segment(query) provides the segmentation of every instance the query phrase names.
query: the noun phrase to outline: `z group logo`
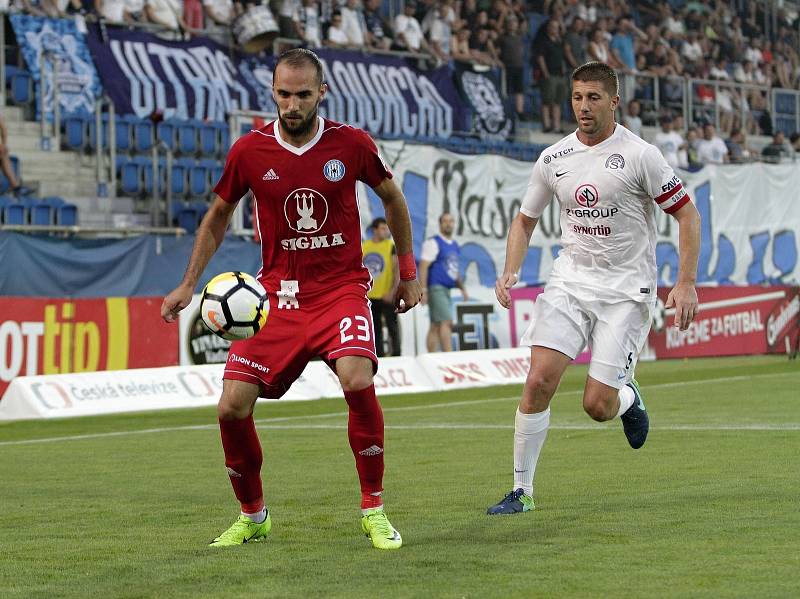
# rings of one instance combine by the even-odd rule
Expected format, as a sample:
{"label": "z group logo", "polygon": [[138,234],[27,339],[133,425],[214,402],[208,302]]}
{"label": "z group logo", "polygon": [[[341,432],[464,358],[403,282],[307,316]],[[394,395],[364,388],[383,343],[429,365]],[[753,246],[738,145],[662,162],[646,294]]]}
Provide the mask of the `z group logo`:
{"label": "z group logo", "polygon": [[599,202],[599,194],[595,186],[591,184],[582,184],[576,191],[574,196],[577,203],[582,206],[588,208],[594,207]]}

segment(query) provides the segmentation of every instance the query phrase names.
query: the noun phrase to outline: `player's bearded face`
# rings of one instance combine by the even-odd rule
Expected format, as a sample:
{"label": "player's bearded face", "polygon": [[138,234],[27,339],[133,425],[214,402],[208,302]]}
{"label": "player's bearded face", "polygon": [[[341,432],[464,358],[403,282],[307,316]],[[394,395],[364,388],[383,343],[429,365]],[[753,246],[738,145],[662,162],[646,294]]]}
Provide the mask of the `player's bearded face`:
{"label": "player's bearded face", "polygon": [[313,130],[317,118],[319,105],[325,93],[325,86],[319,83],[315,69],[311,66],[295,68],[284,65],[279,65],[274,74],[273,87],[273,96],[278,107],[278,118],[282,130],[293,137],[304,137]]}
{"label": "player's bearded face", "polygon": [[297,106],[283,110],[279,110],[279,120],[283,130],[295,136],[303,136],[311,131],[317,118],[320,101],[318,96],[316,102],[309,108],[305,110],[301,107]]}

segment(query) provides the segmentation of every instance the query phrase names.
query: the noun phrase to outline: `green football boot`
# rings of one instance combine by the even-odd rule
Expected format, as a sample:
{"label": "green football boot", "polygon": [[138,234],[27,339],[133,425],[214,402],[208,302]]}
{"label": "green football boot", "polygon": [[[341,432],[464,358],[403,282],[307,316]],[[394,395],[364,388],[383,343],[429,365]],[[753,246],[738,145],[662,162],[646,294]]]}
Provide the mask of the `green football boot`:
{"label": "green football boot", "polygon": [[402,545],[402,539],[400,534],[390,523],[382,507],[368,510],[362,517],[361,521],[362,529],[366,536],[369,537],[374,547],[380,549],[399,549]]}
{"label": "green football boot", "polygon": [[265,538],[271,529],[271,519],[268,511],[265,520],[261,523],[256,523],[248,517],[243,515],[239,516],[232,526],[211,542],[209,546],[216,547],[223,547],[241,545],[250,542],[259,542]]}

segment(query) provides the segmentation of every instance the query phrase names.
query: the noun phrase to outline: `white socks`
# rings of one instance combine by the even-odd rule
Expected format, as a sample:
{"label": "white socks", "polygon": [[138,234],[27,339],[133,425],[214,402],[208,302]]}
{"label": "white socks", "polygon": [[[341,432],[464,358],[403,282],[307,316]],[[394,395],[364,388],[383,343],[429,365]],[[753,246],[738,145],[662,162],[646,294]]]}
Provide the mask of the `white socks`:
{"label": "white socks", "polygon": [[635,400],[635,394],[633,389],[629,386],[625,384],[619,391],[618,395],[620,403],[619,409],[617,415],[618,418],[627,411],[633,404]]}
{"label": "white socks", "polygon": [[266,520],[267,510],[265,506],[260,512],[252,513],[248,513],[240,512],[245,516],[249,518],[254,522],[260,524]]}
{"label": "white socks", "polygon": [[521,487],[529,497],[533,495],[533,480],[536,466],[541,449],[546,438],[550,417],[550,408],[548,407],[544,412],[529,414],[522,413],[517,409],[515,421],[514,450],[514,480],[513,491]]}

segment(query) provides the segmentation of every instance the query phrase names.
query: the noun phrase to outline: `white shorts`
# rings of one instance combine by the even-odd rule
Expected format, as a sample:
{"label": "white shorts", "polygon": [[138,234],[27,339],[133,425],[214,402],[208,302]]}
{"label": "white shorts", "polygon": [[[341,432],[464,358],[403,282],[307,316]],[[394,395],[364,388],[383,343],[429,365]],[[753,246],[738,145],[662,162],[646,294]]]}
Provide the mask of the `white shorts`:
{"label": "white shorts", "polygon": [[531,322],[520,340],[521,346],[540,346],[556,350],[574,359],[588,345],[592,353],[588,376],[602,383],[615,388],[621,388],[633,378],[634,370],[639,354],[643,348],[651,325],[652,305],[627,299],[616,301],[589,299],[574,294],[561,287],[549,286],[535,301]]}

